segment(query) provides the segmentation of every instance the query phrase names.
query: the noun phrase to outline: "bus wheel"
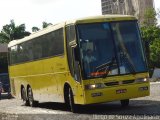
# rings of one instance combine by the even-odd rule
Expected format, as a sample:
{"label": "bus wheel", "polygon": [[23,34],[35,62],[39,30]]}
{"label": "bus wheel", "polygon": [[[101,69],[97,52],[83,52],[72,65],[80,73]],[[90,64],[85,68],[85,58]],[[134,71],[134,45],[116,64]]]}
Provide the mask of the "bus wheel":
{"label": "bus wheel", "polygon": [[28,106],[29,105],[29,101],[27,100],[25,88],[23,87],[21,90],[21,97],[24,105]]}
{"label": "bus wheel", "polygon": [[129,99],[125,99],[127,100],[121,100],[121,106],[123,107],[127,107],[129,104]]}
{"label": "bus wheel", "polygon": [[28,90],[28,97],[29,105],[32,107],[36,107],[38,103],[37,101],[34,101],[32,89],[29,87]]}
{"label": "bus wheel", "polygon": [[69,103],[69,107],[71,112],[76,113],[77,111],[77,107],[74,103],[73,93],[70,87],[68,93],[68,97],[69,101],[68,99]]}

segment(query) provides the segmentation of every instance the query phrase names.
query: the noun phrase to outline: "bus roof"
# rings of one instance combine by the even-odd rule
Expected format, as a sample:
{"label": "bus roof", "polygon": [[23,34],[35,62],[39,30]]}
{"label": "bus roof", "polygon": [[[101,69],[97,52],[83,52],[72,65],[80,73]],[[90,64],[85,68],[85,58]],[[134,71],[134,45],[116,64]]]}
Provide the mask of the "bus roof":
{"label": "bus roof", "polygon": [[65,22],[64,22],[62,23],[61,23],[53,25],[48,26],[48,27],[38,31],[39,32],[35,32],[30,35],[25,37],[21,39],[13,40],[10,42],[9,41],[8,47],[15,46],[13,45],[19,44],[32,39],[35,38],[36,38],[42,35],[46,34],[55,30],[61,28],[65,26]]}
{"label": "bus roof", "polygon": [[129,15],[122,15],[116,14],[118,15],[113,15],[107,14],[109,15],[103,15],[97,16],[87,17],[74,20],[68,21],[65,23],[67,24],[80,23],[78,24],[82,23],[86,23],[101,22],[106,22],[115,21],[130,20],[137,20],[136,17]]}
{"label": "bus roof", "polygon": [[137,19],[133,16],[129,15],[99,15],[101,16],[97,16],[89,17],[81,18],[73,20],[68,21],[53,25],[51,25],[46,28],[44,28],[44,29],[37,32],[33,33],[29,36],[25,37],[21,39],[11,41],[8,45],[8,47],[15,46],[13,45],[19,44],[32,39],[48,33],[63,27],[66,25],[73,24],[91,23],[96,22],[103,22],[116,21],[131,20],[135,20]]}

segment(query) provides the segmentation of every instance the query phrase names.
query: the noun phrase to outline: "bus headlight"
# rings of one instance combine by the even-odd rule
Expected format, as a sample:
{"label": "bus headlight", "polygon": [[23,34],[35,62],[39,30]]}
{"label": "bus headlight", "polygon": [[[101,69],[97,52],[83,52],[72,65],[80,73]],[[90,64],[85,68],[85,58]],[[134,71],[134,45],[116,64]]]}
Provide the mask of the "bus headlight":
{"label": "bus headlight", "polygon": [[148,82],[148,79],[146,78],[139,78],[134,80],[136,81],[134,82],[139,83],[144,82]]}
{"label": "bus headlight", "polygon": [[97,89],[104,88],[106,86],[102,83],[98,83],[96,84],[91,84],[85,85],[85,89],[88,90]]}

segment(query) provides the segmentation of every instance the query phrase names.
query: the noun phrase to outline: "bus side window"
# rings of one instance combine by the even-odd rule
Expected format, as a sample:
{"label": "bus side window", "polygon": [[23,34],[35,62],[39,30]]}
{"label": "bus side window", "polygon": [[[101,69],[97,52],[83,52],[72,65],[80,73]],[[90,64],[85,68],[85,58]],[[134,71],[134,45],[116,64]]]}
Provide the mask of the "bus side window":
{"label": "bus side window", "polygon": [[28,61],[32,61],[34,57],[33,54],[33,46],[31,41],[30,41],[26,43],[26,45],[28,48],[27,47],[28,51],[27,53],[28,57]]}
{"label": "bus side window", "polygon": [[17,51],[17,45],[12,47],[11,46],[10,53],[10,64],[16,64],[17,62],[17,53],[16,55]]}
{"label": "bus side window", "polygon": [[34,59],[38,59],[42,58],[42,50],[41,41],[37,39],[40,39],[38,38],[37,37],[33,43],[34,47],[33,49],[34,53]]}

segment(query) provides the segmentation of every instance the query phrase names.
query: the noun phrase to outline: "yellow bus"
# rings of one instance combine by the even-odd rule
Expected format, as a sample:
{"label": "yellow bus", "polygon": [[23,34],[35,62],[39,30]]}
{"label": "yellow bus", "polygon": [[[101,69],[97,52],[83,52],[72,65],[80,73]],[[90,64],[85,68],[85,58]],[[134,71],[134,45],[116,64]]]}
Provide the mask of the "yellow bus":
{"label": "yellow bus", "polygon": [[47,28],[22,39],[11,41],[8,46],[9,48],[9,71],[12,95],[23,100],[26,105],[35,106],[37,102],[50,102],[48,101],[65,103],[71,111],[75,112],[77,109],[77,105],[83,105],[116,101],[120,101],[122,106],[127,106],[129,103],[129,99],[146,96],[148,96],[150,91],[148,70],[142,42],[140,33],[136,18],[132,16],[122,15],[107,15],[103,16],[96,16],[73,20],[50,26]]}

